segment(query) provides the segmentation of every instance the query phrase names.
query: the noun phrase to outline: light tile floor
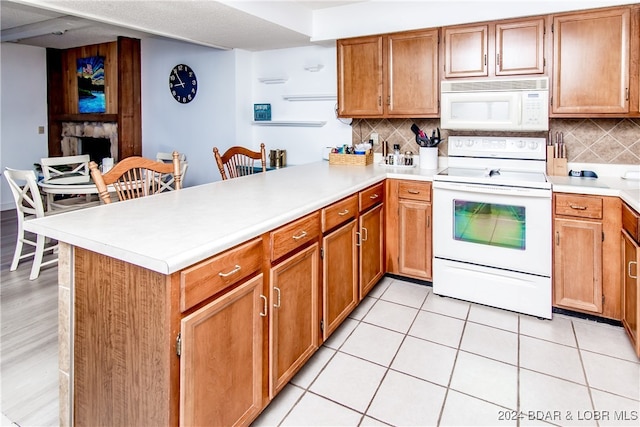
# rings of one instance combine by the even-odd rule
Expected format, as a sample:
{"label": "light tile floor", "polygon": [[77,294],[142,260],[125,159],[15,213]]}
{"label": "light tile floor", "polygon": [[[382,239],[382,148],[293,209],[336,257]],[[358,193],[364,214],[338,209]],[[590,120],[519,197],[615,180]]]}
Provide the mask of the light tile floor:
{"label": "light tile floor", "polygon": [[256,420],[253,426],[376,426],[380,425],[413,426],[579,425],[583,426],[640,425],[640,362],[634,353],[623,328],[562,315],[555,314],[551,321],[435,295],[430,287],[387,277],[381,281]]}

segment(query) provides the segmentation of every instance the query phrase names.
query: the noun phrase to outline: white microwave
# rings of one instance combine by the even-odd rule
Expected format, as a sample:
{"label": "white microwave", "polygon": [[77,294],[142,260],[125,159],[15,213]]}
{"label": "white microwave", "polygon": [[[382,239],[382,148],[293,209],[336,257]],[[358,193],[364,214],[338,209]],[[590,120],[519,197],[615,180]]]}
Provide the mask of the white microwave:
{"label": "white microwave", "polygon": [[521,79],[441,81],[441,128],[455,130],[527,131],[544,131],[549,130],[549,120],[548,116],[549,102],[549,82],[547,77]]}

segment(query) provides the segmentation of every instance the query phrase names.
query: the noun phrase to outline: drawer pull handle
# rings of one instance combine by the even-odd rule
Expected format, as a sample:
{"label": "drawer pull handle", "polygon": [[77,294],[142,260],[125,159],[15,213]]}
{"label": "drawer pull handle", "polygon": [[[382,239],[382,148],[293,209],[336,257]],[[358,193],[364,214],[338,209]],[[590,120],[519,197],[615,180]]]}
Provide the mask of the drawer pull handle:
{"label": "drawer pull handle", "polygon": [[302,231],[300,234],[292,236],[294,240],[298,240],[303,238],[308,235],[306,231]]}
{"label": "drawer pull handle", "polygon": [[361,246],[361,234],[360,232],[356,232],[356,246]]}
{"label": "drawer pull handle", "polygon": [[267,300],[266,296],[262,295],[260,295],[260,298],[263,299],[263,311],[262,311],[259,313],[261,317],[266,317],[268,308],[267,307]]}
{"label": "drawer pull handle", "polygon": [[375,193],[369,197],[371,198],[369,199],[376,199],[380,196],[376,193]]}
{"label": "drawer pull handle", "polygon": [[570,205],[570,208],[577,210],[586,210],[587,208],[586,206],[574,205]]}
{"label": "drawer pull handle", "polygon": [[412,189],[406,191],[410,194],[414,194],[415,195],[420,194],[420,191],[416,190],[410,190]]}
{"label": "drawer pull handle", "polygon": [[281,292],[279,288],[274,286],[273,288],[275,292],[276,290],[277,292],[277,301],[274,305],[275,308],[280,308],[281,304]]}
{"label": "drawer pull handle", "polygon": [[367,228],[363,227],[362,228],[363,233],[362,238],[362,242],[363,242],[368,240],[368,232]]}
{"label": "drawer pull handle", "polygon": [[220,277],[227,277],[232,275],[240,271],[241,267],[240,265],[235,265],[235,268],[227,273],[220,272],[218,273]]}
{"label": "drawer pull handle", "polygon": [[339,216],[343,216],[348,214],[350,212],[348,211],[350,210],[346,209],[343,211],[338,213]]}
{"label": "drawer pull handle", "polygon": [[[633,279],[637,279],[637,262],[635,261],[630,261],[628,264],[628,276]],[[636,275],[632,275],[631,272],[631,265],[634,264],[636,265]]]}

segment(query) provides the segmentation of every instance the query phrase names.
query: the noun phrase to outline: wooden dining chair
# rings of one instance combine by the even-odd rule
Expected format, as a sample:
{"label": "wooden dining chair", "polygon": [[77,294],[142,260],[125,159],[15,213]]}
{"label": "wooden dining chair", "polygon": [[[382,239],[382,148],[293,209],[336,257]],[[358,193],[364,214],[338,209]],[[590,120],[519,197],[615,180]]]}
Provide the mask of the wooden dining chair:
{"label": "wooden dining chair", "polygon": [[[41,267],[56,264],[59,259],[55,258],[43,263],[44,253],[57,251],[57,244],[48,239],[44,235],[36,234],[34,240],[25,236],[24,223],[35,218],[43,218],[46,214],[37,182],[36,173],[32,170],[20,170],[5,168],[4,175],[7,180],[16,205],[18,230],[15,249],[10,271],[15,271],[19,264],[20,260],[33,257],[33,260],[29,280],[35,280],[39,275]],[[33,252],[21,253],[25,244],[35,248]]]}
{"label": "wooden dining chair", "polygon": [[220,173],[223,180],[251,174],[255,173],[255,161],[260,159],[262,168],[261,172],[266,172],[266,158],[265,143],[260,143],[260,151],[252,151],[244,147],[238,146],[234,146],[225,151],[222,156],[216,146],[213,149],[214,156]]}
{"label": "wooden dining chair", "polygon": [[107,204],[112,202],[108,186],[112,187],[120,200],[127,200],[179,189],[181,188],[181,166],[178,152],[174,151],[172,163],[165,163],[142,157],[136,156],[128,157],[115,164],[113,168],[103,175],[94,161],[89,164],[90,172],[102,201]]}
{"label": "wooden dining chair", "polygon": [[[41,158],[40,163],[42,169],[44,180],[48,180],[62,177],[73,176],[89,176],[89,169],[90,155],[85,155],[65,156]],[[98,203],[96,198],[89,195],[84,195],[81,197],[69,197],[56,200],[56,194],[52,193],[46,193],[46,211],[51,211],[57,209],[69,210],[92,206]]]}

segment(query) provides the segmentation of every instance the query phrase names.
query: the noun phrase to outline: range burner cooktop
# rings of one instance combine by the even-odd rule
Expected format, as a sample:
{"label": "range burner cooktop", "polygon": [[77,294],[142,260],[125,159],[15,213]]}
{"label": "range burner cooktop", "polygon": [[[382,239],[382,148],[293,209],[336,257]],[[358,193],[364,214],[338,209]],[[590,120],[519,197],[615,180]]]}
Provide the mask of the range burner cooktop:
{"label": "range burner cooktop", "polygon": [[551,189],[551,185],[547,180],[545,173],[546,167],[545,161],[546,155],[545,138],[493,137],[462,137],[450,136],[448,140],[449,168],[434,176],[434,181],[460,182],[466,183]]}

